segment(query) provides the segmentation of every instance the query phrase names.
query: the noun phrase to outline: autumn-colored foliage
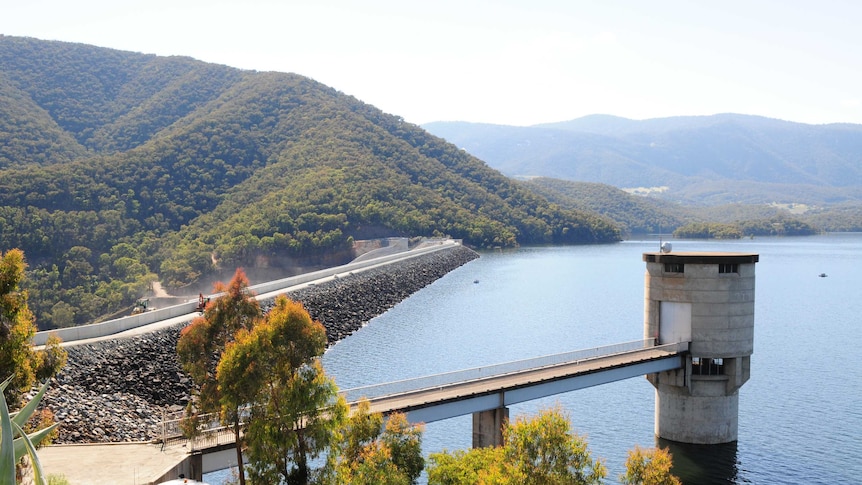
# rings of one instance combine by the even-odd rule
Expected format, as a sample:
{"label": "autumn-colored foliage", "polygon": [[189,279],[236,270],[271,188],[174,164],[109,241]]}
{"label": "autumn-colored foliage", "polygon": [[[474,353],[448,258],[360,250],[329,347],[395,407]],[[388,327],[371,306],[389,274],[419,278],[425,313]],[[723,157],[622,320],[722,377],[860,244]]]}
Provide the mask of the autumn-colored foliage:
{"label": "autumn-colored foliage", "polygon": [[23,251],[19,249],[12,249],[4,253],[0,252],[0,376],[12,376],[12,380],[3,392],[11,408],[15,408],[22,393],[29,390],[37,378],[43,380],[55,375],[65,363],[67,353],[59,346],[60,340],[55,336],[51,336],[43,352],[33,350],[32,339],[36,331],[35,319],[28,306],[28,294],[20,286],[25,276],[26,264]]}
{"label": "autumn-colored foliage", "polygon": [[598,484],[608,474],[602,460],[593,460],[585,439],[571,431],[570,420],[561,409],[555,408],[543,411],[535,417],[519,418],[515,422],[506,424],[503,431],[504,443],[502,447],[475,449],[463,452],[431,454],[430,458],[432,465],[428,471],[429,485],[483,484],[508,485],[557,485]]}
{"label": "autumn-colored foliage", "polygon": [[338,431],[338,438],[328,455],[326,473],[322,482],[328,485],[335,485],[347,483],[359,485],[408,485],[416,482],[422,471],[425,463],[421,449],[421,437],[423,426],[410,424],[404,414],[396,413],[390,415],[384,428],[382,414],[370,412],[370,403],[366,400],[361,400],[344,426]]}
{"label": "autumn-colored foliage", "polygon": [[261,315],[260,306],[249,289],[249,282],[243,270],[237,269],[231,281],[226,285],[220,282],[215,284],[215,292],[221,294],[207,304],[202,316],[195,318],[190,325],[183,329],[177,346],[178,355],[183,368],[192,378],[197,388],[198,406],[205,412],[217,412],[220,408],[220,396],[216,379],[216,368],[226,346],[234,340],[235,336],[240,329],[250,330]]}
{"label": "autumn-colored foliage", "polygon": [[[248,287],[248,279],[242,269],[237,269],[233,278],[226,286],[220,282],[215,285],[215,292],[221,294],[205,306],[203,315],[194,319],[181,333],[177,346],[178,357],[184,370],[191,376],[195,386],[195,406],[188,408],[189,418],[199,410],[206,413],[219,412],[223,422],[232,426],[234,431],[239,467],[240,484],[245,483],[241,457],[243,444],[239,411],[238,407],[223,408],[221,404],[221,395],[217,379],[216,371],[225,349],[235,338],[238,332],[242,330],[249,331],[261,316],[261,307]],[[184,426],[190,430],[195,423],[188,418]]]}
{"label": "autumn-colored foliage", "polygon": [[629,451],[626,463],[626,473],[620,475],[621,482],[626,485],[680,485],[681,481],[671,473],[672,463],[672,457],[667,448],[649,448],[645,449],[635,446],[635,448]]}

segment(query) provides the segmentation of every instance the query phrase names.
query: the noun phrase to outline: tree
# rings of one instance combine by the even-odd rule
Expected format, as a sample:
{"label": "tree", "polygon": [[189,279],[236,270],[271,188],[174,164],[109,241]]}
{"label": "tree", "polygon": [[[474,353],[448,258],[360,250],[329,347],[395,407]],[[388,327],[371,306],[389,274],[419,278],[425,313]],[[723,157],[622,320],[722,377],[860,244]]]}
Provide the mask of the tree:
{"label": "tree", "polygon": [[421,434],[424,427],[410,425],[405,414],[396,413],[389,416],[381,441],[391,452],[391,459],[395,466],[406,475],[410,483],[415,483],[424,468],[424,459],[421,452]]}
{"label": "tree", "polygon": [[428,485],[458,485],[469,484],[506,485],[516,483],[507,476],[503,447],[484,447],[467,450],[457,450],[452,453],[448,452],[434,453],[429,456],[430,465],[428,471]]}
{"label": "tree", "polygon": [[26,266],[23,252],[17,249],[13,249],[0,256],[0,376],[12,375],[12,381],[5,391],[7,400],[15,405],[18,401],[21,391],[30,387],[35,380],[35,370],[39,361],[32,351],[31,340],[35,334],[36,329],[33,316],[27,305],[27,294],[19,289],[19,284],[24,277]]}
{"label": "tree", "polygon": [[626,473],[620,475],[620,481],[626,485],[680,485],[681,481],[671,473],[672,457],[667,448],[651,448],[645,449],[635,446],[634,450],[629,450],[626,462]]}
{"label": "tree", "polygon": [[248,279],[242,269],[237,269],[234,276],[227,286],[220,282],[215,283],[215,291],[222,294],[207,305],[202,316],[196,318],[181,333],[177,346],[178,357],[183,368],[191,377],[196,387],[195,397],[197,407],[205,413],[219,412],[223,422],[231,426],[234,432],[240,483],[245,484],[242,454],[243,444],[241,430],[241,423],[238,406],[231,408],[223,407],[217,375],[217,367],[227,346],[232,342],[240,330],[249,331],[261,316],[261,308],[248,287]]}
{"label": "tree", "polygon": [[534,418],[520,418],[514,423],[507,423],[504,429],[504,443],[502,447],[477,449],[464,452],[432,454],[430,458],[433,464],[429,472],[429,485],[451,485],[463,483],[478,483],[503,485],[526,484],[546,485],[563,484],[599,484],[608,473],[602,461],[592,459],[584,438],[571,432],[570,419],[558,408],[543,411]]}
{"label": "tree", "polygon": [[513,424],[507,424],[504,430],[504,453],[506,461],[514,466],[516,473],[524,478],[522,484],[583,484],[600,483],[607,473],[602,461],[593,461],[584,438],[573,433],[569,419],[559,407],[542,412],[532,419],[520,418]]}
{"label": "tree", "polygon": [[27,303],[28,293],[19,288],[25,274],[26,264],[23,251],[14,248],[4,254],[0,253],[0,376],[12,376],[9,385],[4,387],[5,398],[12,408],[16,407],[22,393],[29,390],[37,379],[46,379],[56,374],[65,363],[66,353],[59,345],[60,341],[55,337],[50,338],[44,352],[33,351],[32,339],[36,331],[36,327],[33,315],[30,311]]}
{"label": "tree", "polygon": [[405,485],[414,484],[424,468],[424,461],[421,450],[421,440],[422,426],[411,426],[403,413],[395,413],[390,415],[384,428],[382,413],[369,413],[370,403],[366,400],[362,400],[346,423],[339,432],[338,440],[331,450],[327,458],[327,474],[323,483],[360,485],[360,484]]}
{"label": "tree", "polygon": [[332,445],[335,434],[346,418],[347,408],[343,398],[338,398],[334,381],[326,376],[319,359],[326,347],[326,334],[322,323],[313,320],[301,304],[280,295],[265,320],[250,330],[240,330],[235,341],[228,345],[218,366],[217,375],[222,409],[238,409],[248,404],[247,437],[250,476],[255,483],[270,483],[307,484],[312,476],[309,463]]}
{"label": "tree", "polygon": [[40,381],[46,381],[58,374],[65,365],[67,358],[67,352],[61,346],[62,341],[55,333],[50,333],[42,350],[39,354],[40,360],[36,372],[36,378]]}

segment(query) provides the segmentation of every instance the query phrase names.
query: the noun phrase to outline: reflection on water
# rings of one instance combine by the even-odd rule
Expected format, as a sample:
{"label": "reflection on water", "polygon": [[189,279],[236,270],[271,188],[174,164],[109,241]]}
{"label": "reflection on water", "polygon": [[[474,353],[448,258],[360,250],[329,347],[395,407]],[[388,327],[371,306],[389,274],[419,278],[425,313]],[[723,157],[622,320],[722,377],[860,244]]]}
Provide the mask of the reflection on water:
{"label": "reflection on water", "polygon": [[673,458],[673,464],[672,473],[681,479],[684,485],[701,484],[705,485],[716,484],[747,483],[738,476],[737,445],[736,441],[730,443],[713,445],[699,445],[683,443],[659,438],[656,441],[656,446],[662,448],[668,448]]}

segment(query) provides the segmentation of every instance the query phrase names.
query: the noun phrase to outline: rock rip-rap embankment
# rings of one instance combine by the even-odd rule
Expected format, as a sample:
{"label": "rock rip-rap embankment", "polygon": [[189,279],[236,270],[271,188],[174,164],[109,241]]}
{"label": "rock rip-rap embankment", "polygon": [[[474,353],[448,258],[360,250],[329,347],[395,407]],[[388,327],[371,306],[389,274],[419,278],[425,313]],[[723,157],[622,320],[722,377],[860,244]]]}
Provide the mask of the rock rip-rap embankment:
{"label": "rock rip-rap embankment", "polygon": [[[138,336],[68,347],[68,362],[45,396],[43,405],[51,410],[61,425],[56,443],[76,443],[150,441],[161,437],[161,422],[164,410],[181,410],[190,397],[191,381],[180,367],[176,354],[176,344],[183,324]],[[330,345],[346,337],[415,292],[458,267],[478,257],[475,251],[459,246],[361,272],[291,292],[287,296],[302,303],[313,318],[322,322],[325,327]],[[272,300],[261,302],[265,311],[273,306]]]}

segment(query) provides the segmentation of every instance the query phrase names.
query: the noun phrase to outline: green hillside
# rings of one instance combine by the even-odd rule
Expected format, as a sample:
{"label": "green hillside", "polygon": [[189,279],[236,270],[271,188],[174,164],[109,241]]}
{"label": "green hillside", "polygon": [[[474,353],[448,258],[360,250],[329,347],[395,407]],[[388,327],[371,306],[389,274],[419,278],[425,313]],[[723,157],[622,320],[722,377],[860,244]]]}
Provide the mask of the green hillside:
{"label": "green hillside", "polygon": [[687,206],[650,197],[633,195],[609,185],[538,177],[524,182],[525,186],[564,208],[596,212],[608,218],[621,227],[626,237],[648,234],[671,234],[675,237],[686,238],[738,238],[746,236],[766,236],[811,235],[840,223],[846,224],[840,229],[853,231],[862,220],[862,213],[852,205],[828,210],[810,210],[804,215],[795,214],[790,210],[798,208],[761,204],[728,204],[713,206]]}
{"label": "green hillside", "polygon": [[612,242],[620,239],[619,229],[603,217],[554,205],[465,152],[418,127],[310,79],[294,74],[245,71],[177,57],[167,58],[82,45],[0,35],[0,252],[17,247],[24,250],[30,265],[30,300],[41,328],[84,323],[130,305],[154,278],[173,288],[191,284],[218,271],[239,266],[332,263],[345,256],[354,239],[389,236],[451,236],[475,247]]}
{"label": "green hillside", "polygon": [[620,189],[604,184],[585,182],[578,182],[542,177],[524,181],[525,186],[562,207],[598,213],[608,218],[620,227],[625,235],[669,233],[689,221],[698,219],[693,210],[677,204],[653,198],[632,195]]}

